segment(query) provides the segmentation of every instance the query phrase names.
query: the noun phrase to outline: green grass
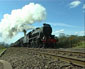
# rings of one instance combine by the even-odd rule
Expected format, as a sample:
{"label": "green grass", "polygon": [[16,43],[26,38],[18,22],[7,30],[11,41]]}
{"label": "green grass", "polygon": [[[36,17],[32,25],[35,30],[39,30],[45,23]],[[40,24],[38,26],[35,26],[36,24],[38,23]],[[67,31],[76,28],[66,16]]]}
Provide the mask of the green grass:
{"label": "green grass", "polygon": [[80,42],[77,44],[76,45],[74,48],[85,48],[85,42],[83,41],[81,42]]}
{"label": "green grass", "polygon": [[7,49],[5,47],[1,46],[0,47],[0,54],[3,50]]}
{"label": "green grass", "polygon": [[2,49],[0,49],[0,55],[2,51],[6,50],[6,48]]}

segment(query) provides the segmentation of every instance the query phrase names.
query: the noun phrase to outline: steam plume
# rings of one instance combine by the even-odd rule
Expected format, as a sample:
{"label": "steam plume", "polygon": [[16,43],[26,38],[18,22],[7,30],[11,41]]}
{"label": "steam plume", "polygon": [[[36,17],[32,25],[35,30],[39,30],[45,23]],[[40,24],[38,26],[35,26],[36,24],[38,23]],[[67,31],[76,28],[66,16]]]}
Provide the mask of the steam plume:
{"label": "steam plume", "polygon": [[20,9],[12,10],[11,14],[5,14],[3,18],[0,23],[0,32],[2,36],[2,37],[6,39],[7,38],[11,38],[19,32],[22,32],[24,30],[22,29],[28,30],[34,28],[32,25],[33,23],[41,21],[45,19],[46,17],[46,9],[42,6],[39,4],[30,3],[29,5],[26,5]]}

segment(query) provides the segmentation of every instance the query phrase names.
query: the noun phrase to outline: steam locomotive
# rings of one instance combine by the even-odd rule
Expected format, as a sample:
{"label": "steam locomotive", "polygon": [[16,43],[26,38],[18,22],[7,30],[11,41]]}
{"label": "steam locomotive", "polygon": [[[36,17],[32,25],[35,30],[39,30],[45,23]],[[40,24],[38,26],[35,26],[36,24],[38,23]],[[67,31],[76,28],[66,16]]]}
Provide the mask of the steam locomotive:
{"label": "steam locomotive", "polygon": [[[24,34],[24,37],[23,37],[11,45],[13,47],[20,47],[18,46],[24,47],[22,46],[26,47],[37,48],[54,48],[56,43],[57,41],[58,43],[58,39],[55,39],[55,35],[52,35],[52,27],[48,24],[44,23],[42,27],[39,27],[33,30],[27,34],[26,35],[26,30],[23,30]],[[57,38],[57,37],[56,36],[56,38]]]}

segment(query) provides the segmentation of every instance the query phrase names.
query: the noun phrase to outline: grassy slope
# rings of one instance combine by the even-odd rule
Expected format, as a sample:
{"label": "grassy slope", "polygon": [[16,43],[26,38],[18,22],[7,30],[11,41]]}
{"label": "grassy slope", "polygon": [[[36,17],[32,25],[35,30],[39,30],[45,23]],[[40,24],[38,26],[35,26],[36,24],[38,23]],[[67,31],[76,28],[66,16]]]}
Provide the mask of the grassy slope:
{"label": "grassy slope", "polygon": [[85,48],[85,42],[83,41],[81,42],[80,42],[77,44],[76,44],[74,48]]}
{"label": "grassy slope", "polygon": [[5,47],[1,46],[0,47],[0,54],[3,50],[7,49]]}

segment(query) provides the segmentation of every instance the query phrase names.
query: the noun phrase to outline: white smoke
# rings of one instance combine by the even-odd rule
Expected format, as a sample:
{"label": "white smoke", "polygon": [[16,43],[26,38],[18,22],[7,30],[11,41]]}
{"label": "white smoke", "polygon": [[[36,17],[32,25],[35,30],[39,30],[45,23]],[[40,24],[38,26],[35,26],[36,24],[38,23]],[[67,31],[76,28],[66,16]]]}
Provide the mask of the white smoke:
{"label": "white smoke", "polygon": [[0,33],[4,39],[12,38],[14,36],[19,32],[22,32],[24,30],[22,29],[28,30],[34,28],[32,25],[33,23],[41,21],[45,19],[46,17],[46,9],[42,6],[39,4],[30,3],[29,5],[26,5],[20,9],[12,10],[11,14],[5,14],[3,18],[0,23]]}

